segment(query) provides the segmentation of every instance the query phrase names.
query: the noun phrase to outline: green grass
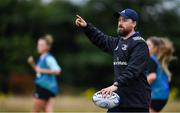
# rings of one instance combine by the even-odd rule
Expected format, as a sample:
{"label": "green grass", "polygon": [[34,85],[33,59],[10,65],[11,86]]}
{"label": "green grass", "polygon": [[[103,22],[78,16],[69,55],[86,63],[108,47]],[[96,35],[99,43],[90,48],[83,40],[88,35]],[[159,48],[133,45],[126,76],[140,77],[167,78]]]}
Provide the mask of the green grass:
{"label": "green grass", "polygon": [[[85,98],[86,97],[74,96],[59,96],[55,98],[55,102],[54,111],[59,112],[105,112],[106,110],[100,108],[94,105],[91,99]],[[0,112],[30,112],[32,108],[32,101],[33,101],[31,96],[13,96],[3,97],[1,95],[0,100]],[[180,101],[175,101],[173,102],[168,102],[168,103],[164,109],[163,111],[166,112],[176,112],[180,111]]]}

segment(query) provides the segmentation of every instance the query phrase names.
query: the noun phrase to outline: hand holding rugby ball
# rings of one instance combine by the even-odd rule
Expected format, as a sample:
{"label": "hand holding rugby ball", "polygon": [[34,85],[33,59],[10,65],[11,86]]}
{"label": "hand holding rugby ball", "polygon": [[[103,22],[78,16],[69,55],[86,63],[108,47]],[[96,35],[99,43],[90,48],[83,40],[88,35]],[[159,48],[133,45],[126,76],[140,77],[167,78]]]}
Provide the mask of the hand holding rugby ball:
{"label": "hand holding rugby ball", "polygon": [[98,92],[97,92],[93,95],[92,99],[95,105],[96,105],[102,108],[107,109],[113,108],[119,105],[120,102],[120,98],[117,93],[113,92],[111,93],[113,94],[110,94],[105,97],[103,95],[101,91]]}

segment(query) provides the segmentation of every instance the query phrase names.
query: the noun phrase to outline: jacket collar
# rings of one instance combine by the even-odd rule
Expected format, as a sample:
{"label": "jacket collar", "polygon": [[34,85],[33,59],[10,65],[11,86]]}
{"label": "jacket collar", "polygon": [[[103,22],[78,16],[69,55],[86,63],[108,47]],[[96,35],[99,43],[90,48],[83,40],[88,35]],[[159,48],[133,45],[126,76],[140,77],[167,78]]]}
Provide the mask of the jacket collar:
{"label": "jacket collar", "polygon": [[135,32],[133,35],[128,38],[122,37],[121,38],[121,39],[126,40],[131,39],[129,38],[140,36],[140,33],[139,32]]}

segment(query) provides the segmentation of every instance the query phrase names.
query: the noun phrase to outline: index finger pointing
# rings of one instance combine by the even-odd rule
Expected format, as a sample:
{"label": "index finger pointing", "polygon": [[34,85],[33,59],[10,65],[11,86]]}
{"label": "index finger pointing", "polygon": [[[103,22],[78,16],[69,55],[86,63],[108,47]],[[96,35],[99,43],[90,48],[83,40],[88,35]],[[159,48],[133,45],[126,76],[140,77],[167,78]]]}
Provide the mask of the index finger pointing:
{"label": "index finger pointing", "polygon": [[82,19],[82,17],[78,15],[76,15],[76,17]]}

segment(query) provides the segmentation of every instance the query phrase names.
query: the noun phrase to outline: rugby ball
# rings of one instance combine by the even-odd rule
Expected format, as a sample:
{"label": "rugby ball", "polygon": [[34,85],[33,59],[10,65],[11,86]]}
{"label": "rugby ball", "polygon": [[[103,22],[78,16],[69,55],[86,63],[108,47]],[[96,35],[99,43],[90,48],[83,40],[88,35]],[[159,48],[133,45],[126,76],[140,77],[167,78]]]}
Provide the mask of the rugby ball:
{"label": "rugby ball", "polygon": [[120,101],[120,98],[118,94],[114,92],[110,95],[108,95],[108,96],[104,98],[101,92],[97,92],[93,95],[92,99],[94,104],[102,108],[106,109],[110,109],[115,107],[119,105]]}

